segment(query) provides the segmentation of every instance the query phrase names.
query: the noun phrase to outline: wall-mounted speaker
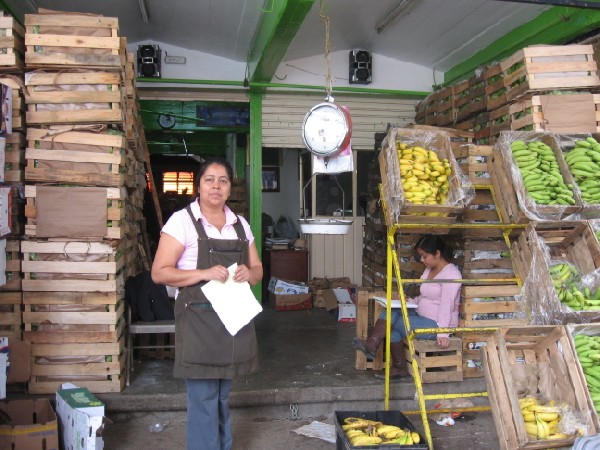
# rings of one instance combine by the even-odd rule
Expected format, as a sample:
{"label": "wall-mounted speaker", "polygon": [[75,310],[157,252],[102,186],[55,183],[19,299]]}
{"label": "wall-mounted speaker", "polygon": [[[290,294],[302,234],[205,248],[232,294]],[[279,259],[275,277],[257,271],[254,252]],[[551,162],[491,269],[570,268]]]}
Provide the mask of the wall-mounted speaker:
{"label": "wall-mounted speaker", "polygon": [[161,51],[158,45],[138,45],[137,52],[137,76],[151,78],[151,77],[160,78],[161,76]]}
{"label": "wall-mounted speaker", "polygon": [[351,50],[349,56],[349,84],[368,84],[372,82],[372,57],[371,52],[363,50]]}

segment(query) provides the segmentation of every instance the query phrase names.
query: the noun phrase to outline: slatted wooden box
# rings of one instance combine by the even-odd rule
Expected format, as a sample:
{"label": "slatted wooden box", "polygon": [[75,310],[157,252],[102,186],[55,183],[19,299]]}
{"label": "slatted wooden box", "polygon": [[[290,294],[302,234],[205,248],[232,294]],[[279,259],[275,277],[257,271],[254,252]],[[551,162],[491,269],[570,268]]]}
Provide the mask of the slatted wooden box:
{"label": "slatted wooden box", "polygon": [[[22,90],[23,84],[23,79],[22,75],[4,75],[0,77],[0,83],[9,87],[12,91],[12,128],[13,132],[23,130],[25,123],[25,103]],[[1,16],[0,21],[3,19]],[[0,67],[0,73],[2,70]]]}
{"label": "slatted wooden box", "polygon": [[[505,280],[502,284],[510,284],[514,283],[513,263],[510,254],[510,250],[502,237],[492,237],[476,236],[473,234],[465,234],[463,237],[464,248],[463,253],[464,260],[462,270],[462,276],[466,279],[488,279]],[[484,230],[490,232],[488,228]]]}
{"label": "slatted wooden box", "polygon": [[541,45],[527,47],[517,52],[500,63],[501,68],[504,75],[503,79],[509,101],[519,98],[528,93],[554,90],[583,89],[597,88],[600,84],[597,65],[594,59],[594,51],[592,45],[577,45],[545,46]]}
{"label": "slatted wooden box", "polygon": [[456,112],[454,102],[454,87],[448,87],[441,90],[439,95],[439,99],[437,105],[437,126],[445,126],[450,125],[454,123],[456,119]]}
{"label": "slatted wooden box", "polygon": [[462,146],[454,149],[454,154],[459,165],[463,173],[467,174],[474,187],[485,185],[490,185],[491,181],[488,164],[488,159],[492,153],[493,147],[489,146],[470,144],[466,144]]}
{"label": "slatted wooden box", "polygon": [[487,110],[476,115],[473,119],[473,123],[474,143],[480,145],[486,145],[485,140],[490,137],[491,131],[490,127],[491,127],[490,113]]}
{"label": "slatted wooden box", "polygon": [[461,338],[462,342],[463,372],[463,379],[472,378],[481,378],[484,376],[481,356],[481,348],[486,345],[487,340],[493,332],[461,332],[456,335]]}
{"label": "slatted wooden box", "polygon": [[[516,166],[511,155],[510,144],[516,140],[522,140],[527,143],[533,141],[543,142],[551,147],[556,157],[560,171],[566,183],[574,183],[572,176],[565,161],[558,143],[554,136],[548,133],[524,132],[504,132],[500,137],[499,141],[495,144],[491,160],[490,172],[492,176],[492,182],[502,218],[506,223],[527,223],[531,220],[548,221],[562,220],[566,219],[582,210],[583,206],[578,194],[574,195],[575,205],[541,205],[534,203],[525,190],[521,177],[513,178],[511,173]],[[506,161],[508,154],[511,158]]]}
{"label": "slatted wooden box", "polygon": [[[103,188],[106,190],[107,208],[107,227],[103,239],[123,239],[129,231],[129,223],[125,220],[126,214],[126,210],[125,205],[127,197],[126,187],[119,188]],[[37,237],[36,228],[37,206],[36,185],[25,185],[25,191],[26,202],[25,209],[25,214],[27,221],[25,232],[26,236]],[[68,186],[63,189],[69,189]]]}
{"label": "slatted wooden box", "polygon": [[[490,189],[480,188],[475,190],[475,199],[466,207],[461,216],[464,223],[501,223],[501,221],[495,204],[494,197]],[[489,228],[481,229],[474,228],[463,230],[463,236],[467,237],[492,238],[497,239],[502,237],[502,230],[499,228]]]}
{"label": "slatted wooden box", "polygon": [[[395,223],[400,221],[416,223],[423,223],[423,216],[427,216],[427,222],[444,223],[454,223],[457,217],[464,208],[464,203],[459,193],[465,188],[459,176],[460,170],[452,152],[448,135],[442,132],[434,132],[422,129],[405,129],[393,128],[388,131],[387,146],[379,155],[379,162],[382,180],[383,196],[387,202],[386,223],[390,228]],[[429,205],[413,204],[404,198],[401,182],[398,157],[396,149],[396,141],[412,146],[419,146],[436,152],[440,160],[448,159],[452,169],[452,174],[449,179],[450,185],[448,193],[448,205]]]}
{"label": "slatted wooden box", "polygon": [[120,70],[122,65],[120,54],[120,39],[118,35],[118,18],[73,14],[61,12],[54,14],[25,14],[25,21],[26,32],[25,37],[26,52],[25,59],[27,68],[50,68],[54,69],[75,68],[79,67],[87,69]]}
{"label": "slatted wooden box", "polygon": [[484,77],[485,83],[486,107],[488,111],[492,111],[508,103],[506,95],[507,88],[505,87],[503,79],[504,75],[500,64],[494,64],[486,69],[486,72]]}
{"label": "slatted wooden box", "polygon": [[560,440],[546,440],[540,441],[529,438],[525,430],[525,424],[519,407],[518,398],[528,395],[535,395],[554,400],[558,403],[566,402],[585,423],[589,433],[593,435],[598,431],[591,418],[587,388],[584,380],[574,368],[577,363],[576,356],[571,348],[565,327],[561,326],[528,326],[502,328],[488,339],[482,353],[484,372],[495,425],[498,434],[500,449],[505,450],[517,450],[571,447],[576,436]]}
{"label": "slatted wooden box", "polygon": [[6,136],[5,159],[5,165],[4,170],[5,182],[10,183],[22,183],[24,180],[25,152],[25,137],[23,133],[19,132],[14,132]]}
{"label": "slatted wooden box", "polygon": [[32,344],[31,380],[28,384],[28,393],[33,394],[53,394],[58,391],[62,383],[77,381],[78,387],[86,387],[93,393],[103,393],[120,392],[125,386],[126,377],[125,336],[123,335],[118,341],[107,343],[65,343],[60,345],[54,344],[36,343]]}
{"label": "slatted wooden box", "polygon": [[460,305],[460,314],[459,327],[492,327],[503,326],[526,325],[526,321],[524,308],[524,304],[516,300],[515,296],[520,294],[520,287],[515,284],[505,285],[491,285],[463,286],[463,299]]}
{"label": "slatted wooden box", "polygon": [[21,327],[22,323],[22,313],[21,309],[22,301],[21,291],[7,291],[5,292],[0,292],[0,335],[4,337],[8,337],[10,343],[10,339],[16,339],[21,340],[22,336],[22,331]]}
{"label": "slatted wooden box", "polygon": [[128,244],[124,240],[116,241],[88,242],[61,240],[42,241],[28,240],[21,242],[21,251],[23,255],[22,269],[24,277],[22,284],[23,291],[110,292],[118,291],[124,287],[122,275]]}
{"label": "slatted wooden box", "polygon": [[26,120],[28,125],[104,123],[121,123],[123,119],[124,96],[121,86],[122,81],[120,72],[75,72],[64,71],[55,73],[33,72],[25,74],[25,84],[27,88],[25,95],[25,101],[27,105]]}
{"label": "slatted wooden box", "polygon": [[490,111],[490,136],[499,136],[502,131],[511,131],[510,112],[510,105],[504,105],[494,110]]}
{"label": "slatted wooden box", "polygon": [[470,100],[469,111],[471,116],[475,115],[487,109],[487,102],[485,90],[485,70],[480,73],[482,74],[472,76],[468,81],[469,83],[469,102]]}
{"label": "slatted wooden box", "polygon": [[0,72],[19,72],[23,70],[24,64],[25,45],[24,42],[25,29],[12,17],[0,17]]}
{"label": "slatted wooden box", "polygon": [[136,180],[128,170],[134,168],[134,161],[126,140],[124,136],[106,133],[78,132],[63,132],[59,133],[52,130],[36,128],[29,128],[27,132],[28,145],[25,156],[27,161],[25,172],[25,178],[27,182],[42,183],[66,183],[87,186],[97,186],[116,187],[134,184]]}
{"label": "slatted wooden box", "polygon": [[6,239],[6,246],[5,250],[6,256],[6,284],[0,287],[0,292],[9,291],[21,291],[22,285],[22,279],[21,264],[22,256],[20,252],[20,241],[16,239]]}
{"label": "slatted wooden box", "polygon": [[[585,130],[595,132],[600,130],[600,94],[583,93],[579,94],[549,95],[536,95],[511,103],[509,111],[512,130],[537,131],[550,131],[559,130],[561,134],[568,133],[580,133]],[[590,130],[590,123],[579,122],[573,119],[582,111],[586,111],[595,118],[593,125],[594,129]]]}
{"label": "slatted wooden box", "polygon": [[[381,313],[385,308],[372,298],[376,296],[385,298],[386,294],[385,291],[378,291],[370,292],[366,290],[359,290],[357,295],[356,310],[356,336],[364,341],[367,338],[369,331],[372,327]],[[384,345],[381,345],[377,352],[376,356],[373,360],[369,360],[363,352],[355,351],[355,368],[358,370],[382,370],[384,367],[383,363]]]}
{"label": "slatted wooden box", "polygon": [[[451,337],[449,347],[445,349],[438,348],[436,340],[426,340],[414,339],[413,343],[415,350],[415,358],[418,365],[422,383],[455,382],[463,380],[462,361],[462,340],[457,337]],[[405,352],[409,373],[414,376],[414,370],[410,353],[407,346]]]}
{"label": "slatted wooden box", "polygon": [[465,80],[455,85],[453,90],[454,94],[454,105],[456,112],[456,122],[462,122],[467,118],[471,116],[470,103],[469,84],[469,80]]}

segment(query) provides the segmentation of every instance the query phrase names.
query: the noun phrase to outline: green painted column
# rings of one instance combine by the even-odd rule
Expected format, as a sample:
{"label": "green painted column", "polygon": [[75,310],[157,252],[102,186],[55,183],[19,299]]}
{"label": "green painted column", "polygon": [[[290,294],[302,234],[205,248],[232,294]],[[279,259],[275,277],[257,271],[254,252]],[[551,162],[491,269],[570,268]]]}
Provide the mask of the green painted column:
{"label": "green painted column", "polygon": [[[250,163],[249,170],[249,189],[250,215],[249,219],[252,232],[255,237],[255,244],[262,259],[262,183],[261,179],[262,175],[262,107],[263,93],[251,90],[249,94],[250,100],[250,140],[249,159]],[[262,299],[262,284],[260,282],[252,288],[256,298]],[[263,283],[268,282],[268,280],[263,280]]]}

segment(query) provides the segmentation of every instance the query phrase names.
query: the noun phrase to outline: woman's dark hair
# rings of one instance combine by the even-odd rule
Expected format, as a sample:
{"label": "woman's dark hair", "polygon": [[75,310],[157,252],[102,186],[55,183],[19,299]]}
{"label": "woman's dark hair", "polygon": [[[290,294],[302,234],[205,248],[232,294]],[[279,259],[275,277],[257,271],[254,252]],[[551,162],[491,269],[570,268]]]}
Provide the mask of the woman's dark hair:
{"label": "woman's dark hair", "polygon": [[424,252],[431,254],[435,254],[439,250],[441,255],[446,261],[450,262],[453,260],[454,256],[453,250],[449,247],[446,244],[442,238],[436,235],[425,235],[420,238],[417,242],[414,247],[415,251],[420,248]]}
{"label": "woman's dark hair", "polygon": [[211,157],[203,162],[201,165],[197,175],[197,183],[210,165],[215,164],[223,166],[226,170],[229,180],[232,181],[233,179],[233,169],[231,165],[228,161],[223,158],[219,157]]}

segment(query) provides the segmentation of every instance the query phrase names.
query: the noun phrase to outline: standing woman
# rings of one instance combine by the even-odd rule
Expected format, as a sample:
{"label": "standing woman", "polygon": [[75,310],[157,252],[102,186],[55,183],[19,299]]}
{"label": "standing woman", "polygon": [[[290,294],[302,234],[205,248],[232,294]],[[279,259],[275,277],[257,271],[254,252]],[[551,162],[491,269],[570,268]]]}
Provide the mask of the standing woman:
{"label": "standing woman", "polygon": [[185,208],[174,213],[163,227],[152,269],[153,282],[178,287],[178,292],[175,303],[176,345],[174,376],[186,379],[188,408],[187,421],[187,450],[231,450],[233,441],[228,403],[228,398],[234,377],[247,375],[257,370],[257,347],[254,325],[252,321],[233,336],[229,334],[200,288],[211,280],[226,281],[229,275],[228,267],[237,262],[233,280],[254,285],[262,279],[263,269],[249,224],[245,219],[233,213],[225,204],[230,194],[233,171],[229,163],[222,158],[213,158],[203,162],[198,175],[198,198]]}
{"label": "standing woman", "polygon": [[[458,326],[459,307],[462,283],[443,282],[445,280],[460,280],[462,276],[457,266],[453,264],[453,252],[439,236],[431,235],[425,235],[419,239],[415,245],[416,258],[426,267],[420,279],[427,280],[436,280],[443,281],[439,283],[433,282],[421,283],[419,296],[407,299],[407,303],[416,304],[416,314],[413,309],[409,310],[410,329],[437,328],[454,328]],[[401,311],[392,309],[391,322],[391,335],[390,350],[392,363],[390,371],[390,378],[399,379],[410,377],[405,361],[403,340],[407,335]],[[384,311],[371,330],[366,340],[354,337],[352,341],[354,347],[374,359],[378,348],[386,336],[386,312]],[[449,334],[445,333],[436,334],[416,334],[417,339],[428,339],[435,340],[440,349],[449,347],[450,341]],[[379,379],[384,377],[380,374],[375,374]]]}

